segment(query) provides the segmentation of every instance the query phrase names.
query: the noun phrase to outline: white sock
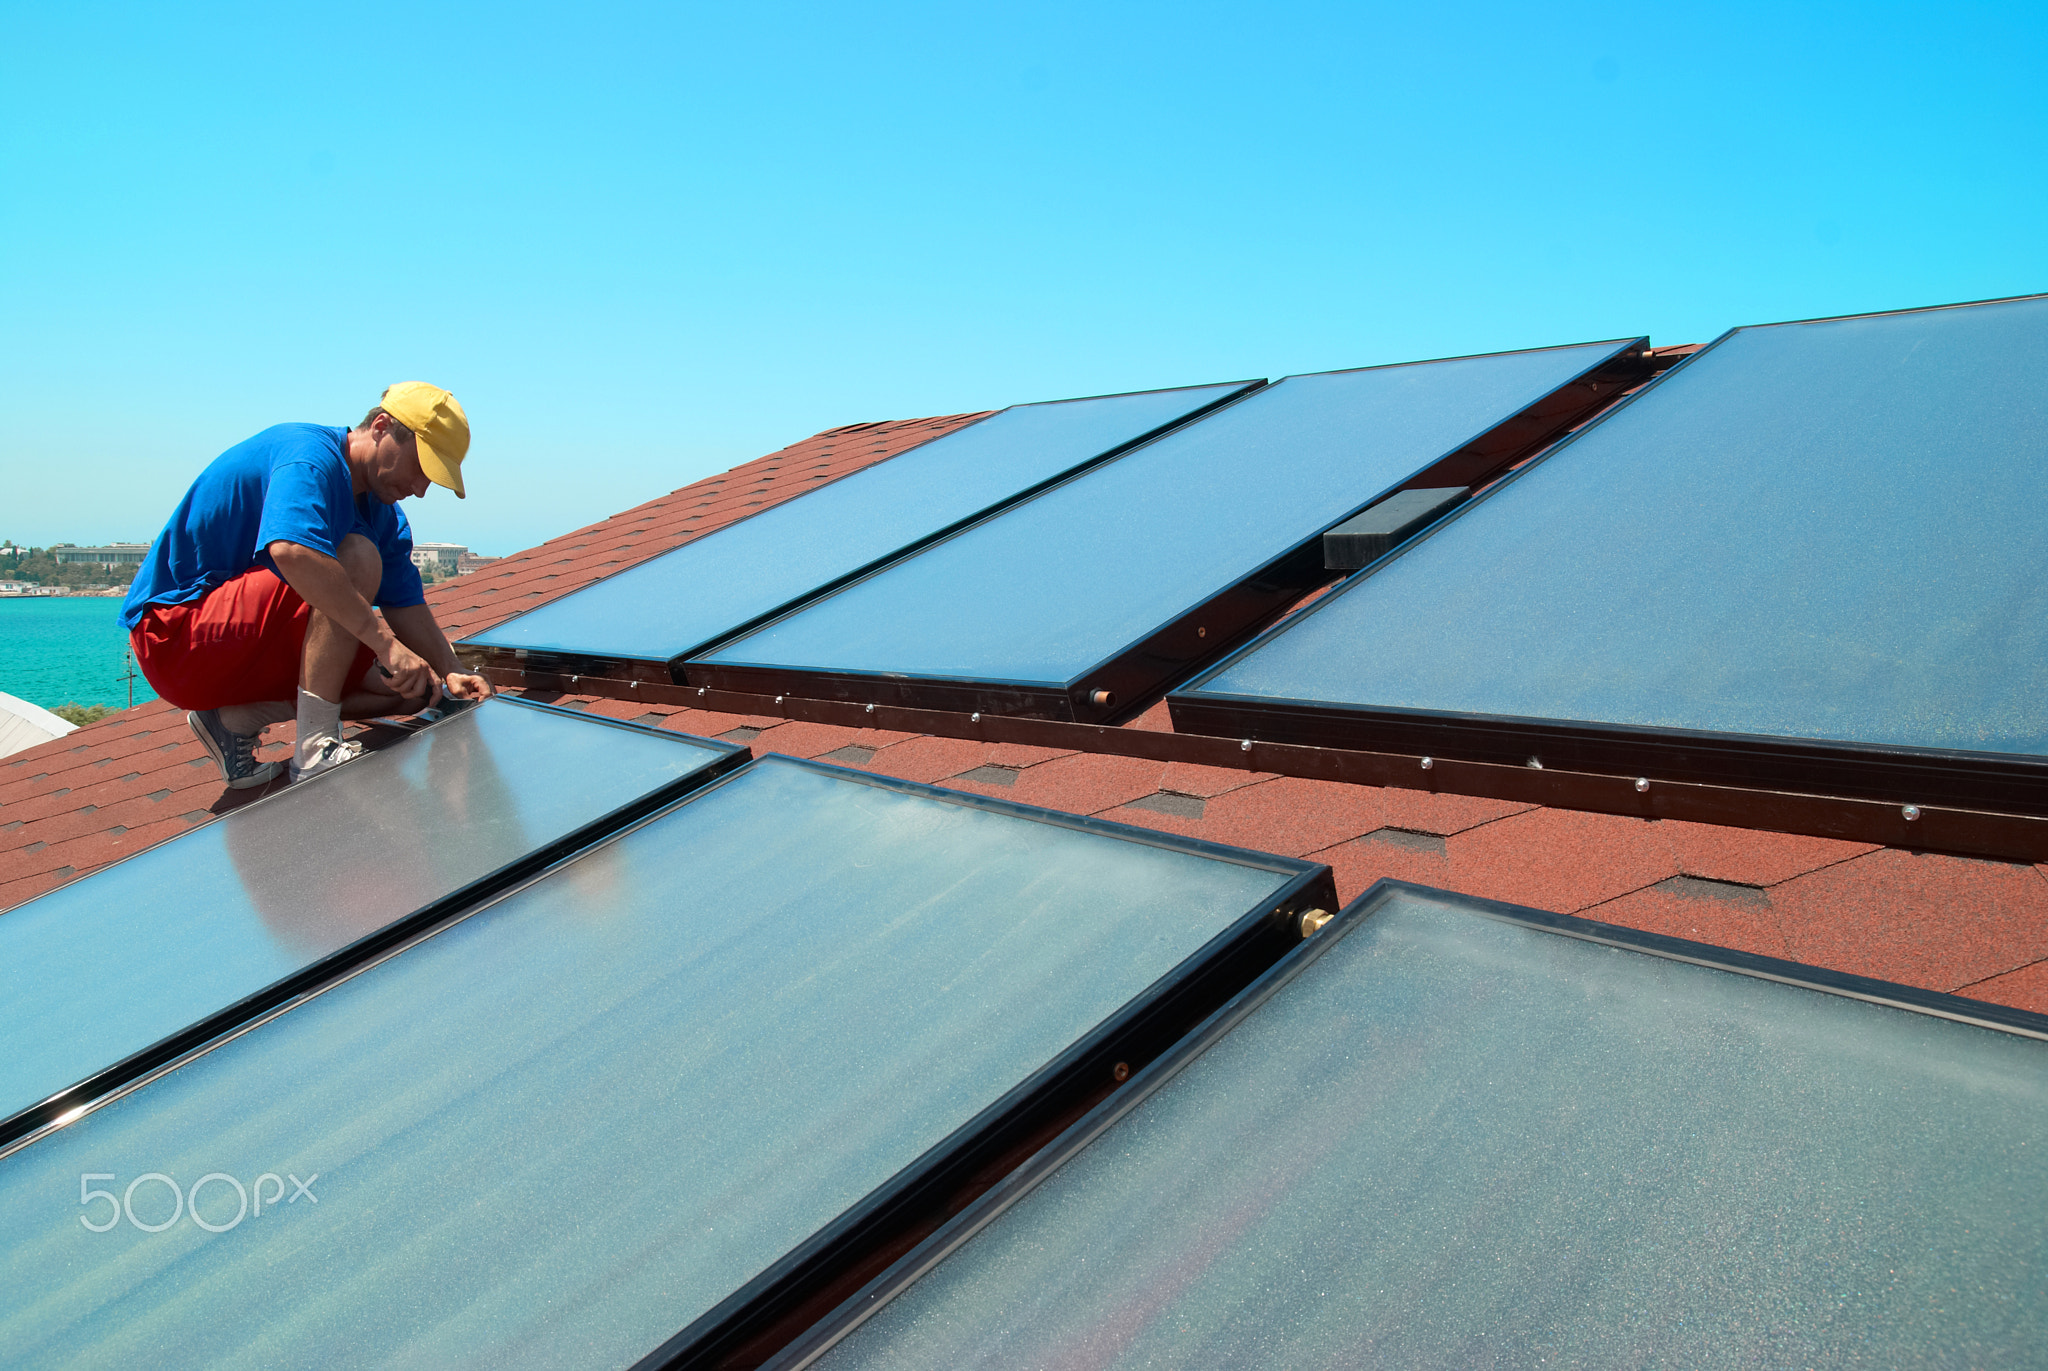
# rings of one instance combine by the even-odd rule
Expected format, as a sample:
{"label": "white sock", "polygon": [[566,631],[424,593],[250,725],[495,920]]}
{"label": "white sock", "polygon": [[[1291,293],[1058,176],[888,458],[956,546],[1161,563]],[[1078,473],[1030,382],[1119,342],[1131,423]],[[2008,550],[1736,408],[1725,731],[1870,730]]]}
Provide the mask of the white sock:
{"label": "white sock", "polygon": [[325,741],[337,739],[340,728],[340,705],[301,689],[298,693],[296,716],[297,730],[297,762],[301,769],[312,764]]}
{"label": "white sock", "polygon": [[269,725],[286,721],[294,717],[293,706],[281,701],[221,706],[216,712],[222,724],[229,732],[243,736],[257,736]]}

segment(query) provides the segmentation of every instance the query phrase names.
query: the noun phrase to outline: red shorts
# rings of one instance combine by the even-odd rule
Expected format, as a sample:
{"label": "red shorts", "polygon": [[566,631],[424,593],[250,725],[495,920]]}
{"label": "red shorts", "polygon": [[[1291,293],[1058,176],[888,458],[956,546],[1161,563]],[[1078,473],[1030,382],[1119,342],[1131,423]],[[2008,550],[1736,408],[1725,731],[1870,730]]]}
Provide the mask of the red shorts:
{"label": "red shorts", "polygon": [[[295,705],[310,608],[276,573],[259,566],[214,589],[195,602],[150,606],[130,635],[140,670],[161,697],[182,709],[204,711],[228,705],[279,701]],[[358,689],[376,659],[368,646],[360,644],[346,679],[343,697]]]}

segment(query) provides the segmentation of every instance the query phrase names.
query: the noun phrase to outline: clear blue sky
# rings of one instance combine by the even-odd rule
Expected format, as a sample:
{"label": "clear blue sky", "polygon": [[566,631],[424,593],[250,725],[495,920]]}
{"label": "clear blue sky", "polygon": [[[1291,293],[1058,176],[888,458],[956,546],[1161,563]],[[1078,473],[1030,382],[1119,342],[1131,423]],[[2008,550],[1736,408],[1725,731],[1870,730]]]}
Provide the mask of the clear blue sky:
{"label": "clear blue sky", "polygon": [[476,427],[466,503],[439,491],[409,507],[418,535],[507,553],[833,425],[1067,396],[1649,333],[1659,342],[1703,341],[1734,325],[2048,290],[2048,5],[977,5],[80,5],[0,0],[0,535],[24,542],[152,537],[194,473],[223,447],[279,419],[353,422],[389,380],[428,378],[460,395]]}

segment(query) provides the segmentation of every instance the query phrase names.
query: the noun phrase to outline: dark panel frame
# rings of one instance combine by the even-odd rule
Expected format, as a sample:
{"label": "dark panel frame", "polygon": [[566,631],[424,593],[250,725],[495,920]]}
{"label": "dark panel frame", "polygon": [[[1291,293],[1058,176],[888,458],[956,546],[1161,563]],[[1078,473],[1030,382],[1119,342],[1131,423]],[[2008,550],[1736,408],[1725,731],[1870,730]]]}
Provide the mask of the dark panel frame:
{"label": "dark panel frame", "polygon": [[710,1367],[725,1363],[881,1249],[945,1216],[949,1199],[997,1160],[1114,1081],[1117,1064],[1137,1070],[1261,976],[1300,941],[1299,918],[1310,910],[1337,908],[1332,872],[1324,865],[893,778],[773,753],[699,790],[682,803],[693,802],[757,766],[785,765],[922,798],[1288,875],[1291,879],[1049,1062],[638,1362],[640,1368]]}
{"label": "dark panel frame", "polygon": [[1893,802],[1757,788],[1579,772],[1555,766],[1531,770],[1525,760],[1504,764],[1465,761],[1452,757],[1329,748],[1150,729],[744,694],[583,678],[568,679],[493,671],[496,685],[548,694],[577,690],[609,698],[744,715],[1171,761],[1361,785],[1398,787],[1645,818],[1666,818],[2028,863],[2048,863],[2048,818],[1935,805],[1905,807]]}
{"label": "dark panel frame", "polygon": [[[1249,641],[1168,694],[1170,717],[1177,732],[1346,750],[1411,753],[1498,765],[1542,764],[1586,773],[1876,800],[1907,806],[1936,805],[2048,817],[2048,759],[2013,754],[1410,708],[1243,695],[1203,690],[1203,686],[1262,644]],[[1348,580],[1338,591],[1305,608],[1283,632],[1353,593],[1364,593],[1371,576],[1511,488],[1516,481],[1631,404],[1654,395],[1658,384],[1742,331],[1835,321],[1816,319],[1730,329],[1520,468]],[[1946,305],[1839,317],[1870,318],[1970,307]]]}
{"label": "dark panel frame", "polygon": [[[779,618],[1068,479],[1201,418],[1266,386],[1265,378],[1069,398],[1032,404],[1066,404],[1216,386],[1235,387],[1207,404],[1017,492],[828,581],[787,602],[667,658],[638,659],[498,647],[464,640],[456,644],[477,664],[488,667],[524,669],[676,684],[684,683],[684,661]],[[701,535],[707,538],[880,465],[872,463]],[[557,598],[565,599],[603,581],[632,572],[689,544],[681,544],[653,557],[601,577]],[[886,461],[968,430],[997,415],[1022,406],[1010,406],[893,455]],[[516,615],[514,619],[556,602],[552,600]],[[514,620],[506,619],[482,631],[488,632]]]}
{"label": "dark panel frame", "polygon": [[[1546,449],[1657,371],[1647,337],[1613,340],[1617,350],[1534,403],[1347,510],[1243,577],[1057,687],[1044,682],[823,671],[704,661],[701,655],[745,635],[738,632],[688,657],[676,678],[681,684],[736,692],[975,712],[1085,723],[1120,723],[1149,708],[1172,683],[1248,643],[1309,592],[1344,576],[1323,566],[1322,537],[1327,531],[1401,489],[1478,484]],[[955,538],[1015,507],[1015,503],[947,534]],[[762,629],[826,597],[821,596],[746,629]],[[1046,486],[1045,491],[1088,475],[1083,470]],[[850,586],[891,569],[885,565],[846,583]],[[1451,358],[1394,365],[1424,366]],[[1525,351],[1557,351],[1585,343]]]}
{"label": "dark panel frame", "polygon": [[[527,881],[590,845],[734,771],[752,757],[747,747],[713,739],[705,739],[508,696],[498,696],[504,705],[576,719],[590,725],[624,729],[669,742],[713,749],[708,764],[645,793],[512,862],[368,934],[41,1101],[0,1119],[0,1154],[155,1073],[436,928],[473,907]],[[292,793],[287,788],[243,808],[272,803]],[[416,731],[425,732],[458,715],[449,715]]]}
{"label": "dark panel frame", "polygon": [[1209,692],[1168,697],[1172,721],[1177,732],[1315,747],[1414,754],[1491,764],[1553,767],[1584,773],[1760,790],[1799,792],[1916,806],[1933,805],[2048,817],[2048,760],[2011,754],[1925,749],[1677,729],[1370,707]]}
{"label": "dark panel frame", "polygon": [[1347,906],[1330,924],[1292,951],[1057,1138],[967,1206],[933,1234],[763,1363],[767,1371],[796,1371],[809,1366],[915,1282],[937,1266],[1160,1089],[1397,894],[1409,893],[1453,900],[1474,915],[1535,930],[1964,1023],[1981,1028],[2048,1041],[2048,1016],[1942,993],[1571,916],[1552,913],[1383,878]]}

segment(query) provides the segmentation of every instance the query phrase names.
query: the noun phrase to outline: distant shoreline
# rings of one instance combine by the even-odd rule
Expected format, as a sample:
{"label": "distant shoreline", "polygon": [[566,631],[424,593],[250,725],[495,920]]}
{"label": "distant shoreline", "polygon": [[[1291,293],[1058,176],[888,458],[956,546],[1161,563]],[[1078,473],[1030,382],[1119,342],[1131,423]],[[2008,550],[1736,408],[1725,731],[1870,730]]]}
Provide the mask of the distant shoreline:
{"label": "distant shoreline", "polygon": [[125,598],[126,588],[116,588],[108,590],[88,590],[62,589],[22,591],[0,591],[0,599],[94,598]]}

